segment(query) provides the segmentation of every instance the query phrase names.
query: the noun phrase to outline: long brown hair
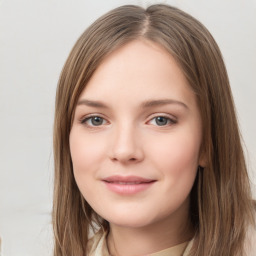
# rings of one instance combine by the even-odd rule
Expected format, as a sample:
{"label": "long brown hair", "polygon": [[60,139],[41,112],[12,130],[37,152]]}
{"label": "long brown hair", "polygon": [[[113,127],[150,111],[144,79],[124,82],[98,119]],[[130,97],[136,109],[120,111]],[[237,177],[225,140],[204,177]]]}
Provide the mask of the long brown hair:
{"label": "long brown hair", "polygon": [[242,148],[235,110],[226,69],[219,48],[208,30],[198,21],[189,15],[178,9],[167,5],[152,5],[146,9],[136,6],[129,5],[114,9],[94,22],[81,36],[73,48],[65,64],[60,77],[56,97],[56,107],[54,129],[54,144],[55,178],[53,212],[53,226],[55,238],[54,256],[82,256],[86,254],[89,231],[95,224],[103,229],[108,229],[108,223],[95,213],[83,198],[74,180],[69,145],[69,135],[78,98],[94,72],[105,57],[119,47],[132,40],[149,40],[162,46],[175,58],[196,95],[203,123],[203,137],[202,152],[205,156],[207,161],[205,168],[199,168],[196,180],[191,193],[191,220],[195,229],[194,243],[189,255],[198,256],[206,255],[211,256],[244,255],[244,245],[247,229],[253,222],[253,204],[245,161]]}

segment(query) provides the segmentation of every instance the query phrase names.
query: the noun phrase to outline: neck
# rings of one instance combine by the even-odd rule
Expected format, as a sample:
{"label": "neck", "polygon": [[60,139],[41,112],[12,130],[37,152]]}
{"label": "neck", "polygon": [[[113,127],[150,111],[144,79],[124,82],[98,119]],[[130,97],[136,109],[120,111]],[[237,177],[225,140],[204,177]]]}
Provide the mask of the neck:
{"label": "neck", "polygon": [[177,218],[172,218],[168,217],[165,219],[150,225],[143,227],[125,227],[113,224],[110,224],[110,231],[108,237],[108,245],[110,254],[114,256],[146,255],[163,250],[176,245],[190,240],[193,236],[193,228],[191,224],[188,220],[188,215],[186,219],[181,220],[180,216]]}

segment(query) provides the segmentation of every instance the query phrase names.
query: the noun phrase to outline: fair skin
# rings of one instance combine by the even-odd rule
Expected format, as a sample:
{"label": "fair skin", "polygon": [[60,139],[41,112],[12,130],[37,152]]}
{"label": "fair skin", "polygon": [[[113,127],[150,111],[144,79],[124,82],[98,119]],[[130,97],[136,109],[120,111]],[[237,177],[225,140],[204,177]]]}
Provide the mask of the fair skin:
{"label": "fair skin", "polygon": [[78,186],[85,199],[98,214],[110,223],[110,231],[108,237],[108,245],[111,255],[120,255],[124,256],[149,254],[173,246],[191,239],[193,231],[189,222],[189,195],[196,176],[198,165],[203,165],[203,160],[199,153],[202,139],[202,124],[196,98],[182,72],[172,56],[157,44],[144,40],[137,40],[129,43],[116,50],[105,59],[97,69],[80,96],[75,112],[74,120],[70,134],[70,148],[73,165],[74,175]]}

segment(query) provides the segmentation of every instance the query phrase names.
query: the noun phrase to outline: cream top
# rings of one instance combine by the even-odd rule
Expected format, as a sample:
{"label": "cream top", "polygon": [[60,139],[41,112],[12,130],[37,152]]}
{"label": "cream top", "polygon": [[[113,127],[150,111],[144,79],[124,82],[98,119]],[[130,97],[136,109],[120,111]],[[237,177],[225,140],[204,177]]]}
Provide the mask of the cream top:
{"label": "cream top", "polygon": [[[96,235],[89,240],[88,248],[89,246],[88,256],[111,256],[108,250],[106,239],[106,234],[102,235],[102,233],[98,232]],[[169,248],[160,251],[149,255],[152,256],[184,256],[188,255],[188,251],[189,251],[192,245],[192,242],[185,242]]]}

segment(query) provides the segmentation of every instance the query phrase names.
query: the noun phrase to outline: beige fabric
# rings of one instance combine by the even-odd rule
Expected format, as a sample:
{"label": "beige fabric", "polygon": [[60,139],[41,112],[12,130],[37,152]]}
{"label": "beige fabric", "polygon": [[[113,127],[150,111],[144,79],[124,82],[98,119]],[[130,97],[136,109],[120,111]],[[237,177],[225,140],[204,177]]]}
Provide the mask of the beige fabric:
{"label": "beige fabric", "polygon": [[256,228],[254,227],[250,227],[250,228],[247,234],[247,241],[245,245],[246,252],[246,256],[256,256]]}
{"label": "beige fabric", "polygon": [[[106,234],[102,234],[101,232],[98,232],[94,237],[90,239],[88,246],[90,248],[88,254],[88,256],[111,256],[108,251],[107,245],[106,242]],[[185,256],[189,253],[188,252],[187,248],[190,247],[191,241],[190,243],[186,242],[184,243],[183,243],[167,249],[148,255],[151,256]]]}
{"label": "beige fabric", "polygon": [[188,244],[188,242],[186,242],[175,246],[158,252],[151,254],[149,255],[152,256],[184,256],[184,252]]}
{"label": "beige fabric", "polygon": [[[102,232],[98,232],[94,237],[89,240],[89,245],[88,243],[89,250],[87,254],[89,256],[111,256],[108,251],[107,245],[106,242],[106,235],[102,234]],[[193,243],[193,239],[188,243],[184,243],[161,251],[156,253],[151,254],[150,256],[188,256],[189,252],[192,247]],[[256,231],[255,226],[254,228],[250,228],[250,229],[247,235],[246,252],[246,256],[256,256]]]}

